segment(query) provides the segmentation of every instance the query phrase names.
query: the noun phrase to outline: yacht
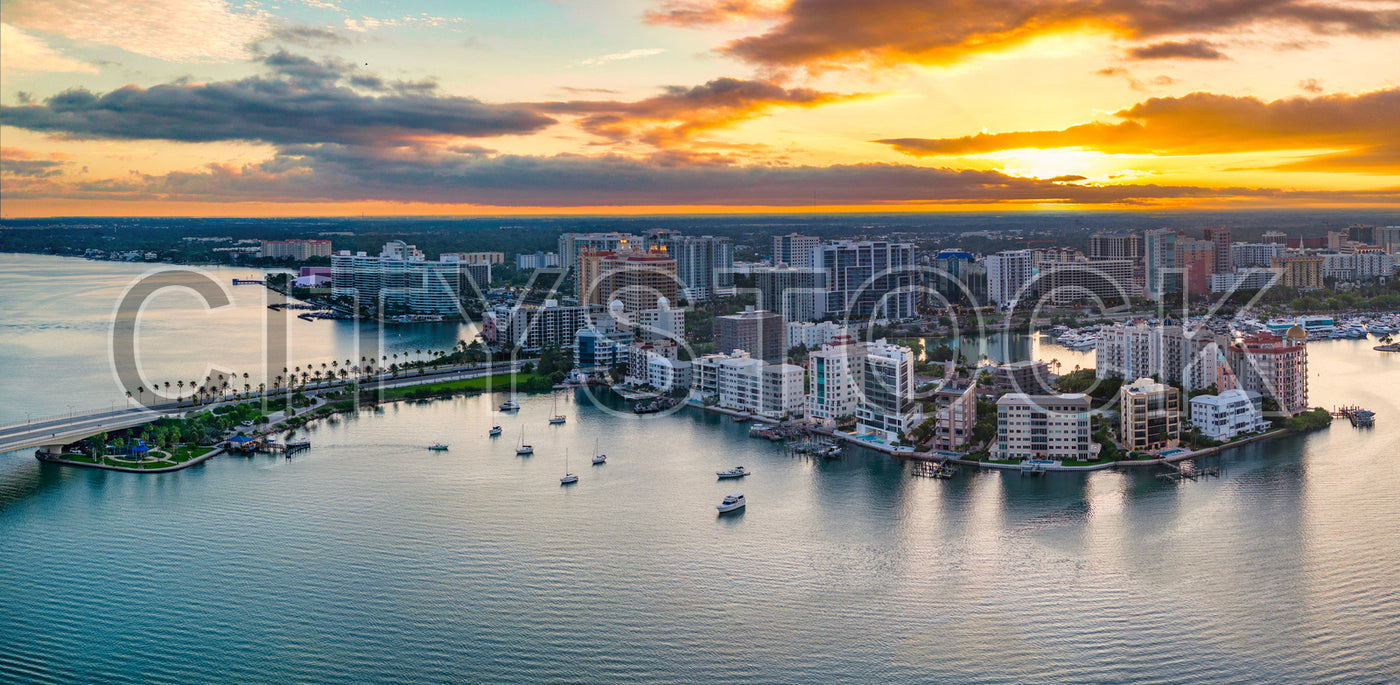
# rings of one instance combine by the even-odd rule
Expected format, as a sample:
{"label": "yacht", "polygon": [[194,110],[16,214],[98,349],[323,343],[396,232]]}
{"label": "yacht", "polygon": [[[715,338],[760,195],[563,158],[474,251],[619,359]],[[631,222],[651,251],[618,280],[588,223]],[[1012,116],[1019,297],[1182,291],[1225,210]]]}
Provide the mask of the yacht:
{"label": "yacht", "polygon": [[597,442],[595,439],[595,450],[594,455],[591,463],[594,465],[602,464],[606,463],[607,458],[605,454],[598,453],[597,448]]}
{"label": "yacht", "polygon": [[444,451],[448,450],[448,445],[444,443],[436,442],[428,447],[429,450],[434,451]]}
{"label": "yacht", "polygon": [[745,495],[741,494],[732,494],[725,497],[720,505],[717,505],[717,510],[721,513],[729,512],[744,508],[746,504]]}
{"label": "yacht", "polygon": [[561,485],[575,483],[579,480],[578,476],[568,472],[568,452],[566,448],[565,452],[566,462],[566,473],[560,480]]}
{"label": "yacht", "polygon": [[517,401],[512,400],[508,400],[499,405],[499,409],[502,411],[509,411],[518,410],[520,406]]}
{"label": "yacht", "polygon": [[721,479],[736,478],[741,478],[751,474],[752,472],[748,471],[742,466],[738,466],[729,470],[717,472],[717,476]]}
{"label": "yacht", "polygon": [[494,437],[498,436],[502,434],[502,426],[496,425],[491,428],[488,433],[489,436]]}
{"label": "yacht", "polygon": [[566,422],[566,417],[557,413],[557,395],[554,399],[554,415],[549,419],[548,423],[552,425],[558,425]]}
{"label": "yacht", "polygon": [[516,455],[532,455],[534,450],[532,445],[526,444],[524,441],[524,428],[522,425],[521,430],[521,436],[520,441],[516,449]]}

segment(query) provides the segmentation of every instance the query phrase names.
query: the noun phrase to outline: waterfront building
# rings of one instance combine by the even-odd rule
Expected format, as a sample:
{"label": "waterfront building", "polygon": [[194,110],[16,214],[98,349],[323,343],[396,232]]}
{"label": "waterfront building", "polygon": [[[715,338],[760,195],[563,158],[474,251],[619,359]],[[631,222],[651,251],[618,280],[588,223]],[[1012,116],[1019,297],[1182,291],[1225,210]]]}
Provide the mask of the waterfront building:
{"label": "waterfront building", "polygon": [[1267,429],[1269,425],[1256,403],[1245,390],[1231,389],[1216,395],[1199,395],[1190,399],[1190,416],[1192,425],[1208,438],[1219,441],[1226,441],[1243,434]]}
{"label": "waterfront building", "polygon": [[332,253],[332,245],[330,240],[309,240],[294,239],[290,240],[260,240],[259,255],[264,259],[283,259],[288,258],[298,261],[304,261],[312,257],[330,257]]}
{"label": "waterfront building", "polygon": [[822,322],[816,323],[804,321],[791,321],[786,324],[787,333],[785,346],[789,349],[801,345],[810,350],[815,350],[832,341],[837,337],[847,333],[847,329],[833,322]]}
{"label": "waterfront building", "polygon": [[1180,276],[1176,260],[1177,256],[1176,244],[1178,239],[1178,232],[1172,229],[1164,229],[1147,230],[1144,237],[1145,248],[1144,253],[1145,283],[1144,294],[1148,299],[1160,302],[1164,297],[1180,292]]}
{"label": "waterfront building", "polygon": [[1034,273],[1034,252],[1030,250],[1018,250],[997,253],[986,257],[985,262],[987,268],[988,290],[988,297],[991,302],[1003,308],[1013,308],[1020,302],[1031,300],[1036,295],[1033,283]]}
{"label": "waterfront building", "polygon": [[662,229],[653,229],[644,236],[645,248],[649,251],[662,251],[676,261],[676,274],[682,286],[682,294],[690,303],[712,300],[720,294],[730,292],[733,287],[733,246],[730,238],[710,236],[686,236],[674,231]]}
{"label": "waterfront building", "polygon": [[1092,260],[1128,260],[1136,262],[1142,257],[1141,239],[1136,233],[1123,232],[1119,233],[1095,233],[1089,237],[1088,258]]}
{"label": "waterfront building", "polygon": [[639,246],[643,244],[643,239],[637,235],[617,232],[599,232],[595,233],[565,233],[560,235],[557,242],[557,266],[569,269],[577,268],[579,255],[585,250],[603,252],[624,249],[623,245]]}
{"label": "waterfront building", "polygon": [[1230,246],[1231,261],[1234,268],[1238,269],[1250,267],[1271,267],[1274,258],[1285,255],[1285,250],[1283,244],[1267,242],[1263,243],[1236,243]]}
{"label": "waterfront building", "polygon": [[886,441],[894,441],[923,421],[922,405],[915,399],[914,380],[914,356],[911,349],[879,340],[862,345],[860,381],[861,395],[856,414],[859,432],[876,434]]}
{"label": "waterfront building", "polygon": [[455,257],[458,261],[469,264],[476,264],[499,265],[504,263],[504,252],[456,252],[454,253],[442,253],[440,257]]}
{"label": "waterfront building", "polygon": [[460,264],[453,258],[428,262],[421,251],[401,241],[392,241],[386,245],[379,256],[371,256],[362,251],[352,254],[346,249],[331,256],[332,297],[357,299],[363,305],[370,305],[380,312],[404,311],[415,314],[456,314],[459,310],[461,294]]}
{"label": "waterfront building", "polygon": [[576,331],[573,347],[574,366],[584,372],[610,369],[615,366],[626,363],[628,359],[628,347],[631,341],[631,335],[610,326],[604,326],[595,321],[595,326],[581,328]]}
{"label": "waterfront building", "polygon": [[551,252],[537,252],[533,254],[517,254],[515,262],[517,270],[532,270],[557,267],[561,266],[559,254]]}
{"label": "waterfront building", "polygon": [[960,384],[950,381],[946,381],[936,394],[942,396],[958,392],[955,396],[940,402],[937,411],[931,449],[960,452],[968,446],[976,421],[976,384],[969,381]]}
{"label": "waterfront building", "polygon": [[801,416],[805,399],[803,384],[804,373],[801,367],[787,364],[767,364],[751,357],[741,349],[730,353],[706,355],[691,363],[691,398],[713,403],[723,408],[752,413],[778,419]]}
{"label": "waterfront building", "polygon": [[758,307],[778,312],[786,321],[794,322],[812,321],[826,316],[825,306],[824,271],[806,267],[775,266],[755,268],[751,270],[758,292]]}
{"label": "waterfront building", "polygon": [[806,400],[806,416],[815,422],[829,426],[834,425],[839,418],[846,416],[855,416],[860,403],[863,382],[864,362],[864,349],[852,336],[842,334],[808,354],[806,363],[810,378],[810,388]]}
{"label": "waterfront building", "polygon": [[665,393],[670,393],[678,388],[688,388],[690,383],[691,362],[659,355],[648,358],[647,367],[647,384],[659,391]]}
{"label": "waterfront building", "polygon": [[1120,394],[1120,438],[1123,446],[1132,451],[1147,452],[1178,446],[1180,432],[1180,392],[1174,387],[1145,377],[1122,387]]}
{"label": "waterfront building", "polygon": [[1278,284],[1284,287],[1295,288],[1306,290],[1319,289],[1323,287],[1323,260],[1321,256],[1292,255],[1273,258],[1272,268],[1280,274]]}
{"label": "waterfront building", "polygon": [[993,444],[992,457],[997,460],[1031,460],[1083,461],[1098,459],[1099,445],[1091,439],[1090,398],[1085,394],[1030,395],[1023,393],[1010,393],[997,399],[997,436]]}
{"label": "waterfront building", "polygon": [[[679,361],[679,347],[674,341],[666,340],[661,340],[653,342],[638,341],[628,345],[626,363],[627,369],[625,378],[626,382],[636,385],[651,384],[651,364],[652,360],[661,359],[669,361]],[[656,388],[665,392],[670,391],[670,386],[663,388],[652,384]]]}
{"label": "waterfront building", "polygon": [[583,249],[579,255],[576,270],[576,290],[581,304],[605,304],[620,300],[628,312],[656,309],[661,298],[671,303],[679,302],[680,286],[676,271],[676,262],[661,248],[649,250],[635,250],[626,245],[617,251],[598,251]]}
{"label": "waterfront building", "polygon": [[1270,333],[1261,333],[1245,337],[1228,348],[1227,360],[1240,388],[1274,399],[1282,412],[1290,415],[1307,409],[1308,396],[1306,331],[1295,325],[1281,337]]}
{"label": "waterfront building", "polygon": [[516,347],[526,352],[534,352],[555,344],[561,348],[573,346],[578,331],[590,327],[596,319],[604,317],[604,310],[600,307],[584,305],[574,306],[560,306],[557,300],[547,299],[542,306],[524,305],[513,306],[501,304],[484,313],[482,327],[483,338],[491,345],[507,348]]}
{"label": "waterfront building", "polygon": [[1104,259],[1093,261],[1088,260],[1045,262],[1041,266],[1039,290],[1057,307],[1084,300],[1099,300],[1111,307],[1125,299],[1141,295],[1141,291],[1136,282],[1137,261],[1128,259]]}
{"label": "waterfront building", "polygon": [[1101,328],[1096,346],[1095,377],[1131,379],[1156,376],[1166,382],[1179,383],[1189,391],[1219,386],[1221,371],[1220,356],[1228,341],[1203,328],[1119,324]]}
{"label": "waterfront building", "polygon": [[821,240],[817,237],[793,233],[773,237],[773,252],[772,263],[776,266],[785,266],[803,269],[810,269],[820,266],[813,251],[821,245]]}
{"label": "waterfront building", "polygon": [[826,294],[824,312],[846,319],[874,318],[896,320],[914,319],[918,295],[915,285],[914,257],[915,245],[908,243],[899,243],[881,240],[869,241],[842,240],[823,244],[814,250],[814,257],[819,255],[821,261],[814,265],[824,271]]}
{"label": "waterfront building", "polygon": [[655,308],[632,312],[627,311],[616,301],[611,308],[620,324],[630,326],[638,339],[647,341],[662,340],[670,340],[680,343],[686,341],[684,317],[684,310],[671,307],[665,297],[658,297]]}
{"label": "waterfront building", "polygon": [[1001,364],[990,368],[994,383],[994,392],[998,395],[1009,393],[1021,393],[1033,395],[1055,394],[1047,363],[1043,361],[1034,361],[1028,360]]}
{"label": "waterfront building", "polygon": [[715,317],[716,348],[723,350],[743,349],[754,357],[769,363],[780,363],[785,359],[786,345],[786,332],[782,316],[774,312],[758,310],[749,305],[744,311],[736,314]]}
{"label": "waterfront building", "polygon": [[1232,272],[1211,274],[1211,291],[1216,293],[1249,290],[1258,290],[1270,287],[1278,273],[1268,268],[1253,268],[1237,270]]}

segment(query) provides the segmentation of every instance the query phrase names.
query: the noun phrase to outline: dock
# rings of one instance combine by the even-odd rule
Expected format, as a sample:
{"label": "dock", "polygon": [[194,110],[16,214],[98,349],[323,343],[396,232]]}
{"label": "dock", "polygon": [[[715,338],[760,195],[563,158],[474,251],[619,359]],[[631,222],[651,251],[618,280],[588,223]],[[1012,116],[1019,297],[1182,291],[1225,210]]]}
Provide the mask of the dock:
{"label": "dock", "polygon": [[231,283],[234,285],[265,285],[264,280],[234,278]]}
{"label": "dock", "polygon": [[1350,405],[1339,407],[1334,409],[1330,414],[1335,418],[1344,418],[1348,419],[1353,427],[1372,427],[1374,424],[1375,413],[1358,406]]}
{"label": "dock", "polygon": [[1162,465],[1168,469],[1167,473],[1158,474],[1157,478],[1177,483],[1186,480],[1196,481],[1201,478],[1220,477],[1220,470],[1218,466],[1203,468],[1196,468],[1193,462],[1163,462]]}

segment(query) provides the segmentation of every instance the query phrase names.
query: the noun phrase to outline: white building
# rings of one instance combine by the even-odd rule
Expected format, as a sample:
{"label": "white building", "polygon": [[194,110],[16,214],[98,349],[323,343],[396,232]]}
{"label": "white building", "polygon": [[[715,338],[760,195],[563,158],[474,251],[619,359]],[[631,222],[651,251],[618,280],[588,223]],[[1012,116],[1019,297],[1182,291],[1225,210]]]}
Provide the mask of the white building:
{"label": "white building", "polygon": [[1248,267],[1268,267],[1272,265],[1273,259],[1285,255],[1285,246],[1278,243],[1234,243],[1230,249],[1232,267],[1237,269]]}
{"label": "white building", "polygon": [[807,367],[810,374],[811,386],[806,398],[806,416],[815,422],[825,425],[834,425],[837,419],[844,416],[854,416],[859,408],[864,370],[864,348],[848,336],[842,336],[809,353],[807,359]]}
{"label": "white building", "polygon": [[505,347],[517,346],[524,351],[537,351],[551,345],[574,348],[577,331],[592,326],[595,317],[604,317],[601,307],[591,306],[560,306],[557,300],[546,300],[543,307],[498,305],[483,315],[482,335],[489,344]]}
{"label": "white building", "polygon": [[822,245],[819,237],[793,233],[773,237],[773,255],[772,262],[775,266],[780,265],[801,268],[810,268],[817,265],[813,250]]}
{"label": "white building", "polygon": [[650,342],[640,341],[630,344],[627,348],[627,370],[625,381],[634,385],[643,385],[650,384],[651,378],[650,363],[656,359],[676,360],[679,356],[679,348],[673,341],[662,341]]}
{"label": "white building", "polygon": [[382,313],[404,311],[416,314],[454,314],[458,312],[461,295],[461,264],[454,258],[450,257],[437,261],[427,261],[421,251],[401,241],[392,241],[385,245],[380,255],[373,257],[362,251],[353,254],[345,249],[331,256],[332,280],[332,293],[334,297],[355,299],[362,305],[371,305]]}
{"label": "white building", "polygon": [[731,353],[706,355],[691,362],[691,398],[712,403],[722,408],[743,411],[778,419],[802,415],[805,397],[803,387],[803,368],[787,364],[770,365],[752,358],[743,350],[735,350]]}
{"label": "white building", "polygon": [[1367,281],[1393,277],[1395,270],[1395,259],[1393,255],[1376,252],[1362,252],[1342,254],[1323,254],[1323,277],[1345,281]]}
{"label": "white building", "polygon": [[516,268],[519,270],[530,270],[561,266],[559,255],[556,253],[537,252],[533,254],[516,254]]}
{"label": "white building", "polygon": [[841,318],[855,319],[878,318],[894,320],[914,319],[919,293],[915,281],[915,246],[911,243],[897,243],[883,240],[867,241],[842,240],[823,244],[813,250],[813,256],[820,260],[811,266],[824,270],[825,302],[822,311]]}
{"label": "white building", "polygon": [[817,323],[802,321],[793,321],[786,324],[786,345],[788,350],[801,344],[811,351],[817,349],[833,340],[837,337],[846,333],[845,328],[833,322],[823,322]]}
{"label": "white building", "polygon": [[1033,295],[1028,288],[1034,276],[1034,265],[1035,255],[1032,250],[1019,250],[998,253],[987,256],[984,262],[987,269],[987,286],[988,298],[999,306],[1014,307],[1016,303]]}
{"label": "white building", "polygon": [[1091,437],[1090,398],[1083,394],[1047,395],[1029,395],[1022,393],[1010,393],[998,399],[997,436],[993,444],[992,455],[995,460],[1023,460],[1030,459],[1068,461],[1097,459],[1100,447]]}
{"label": "white building", "polygon": [[[640,236],[616,232],[601,232],[597,233],[562,233],[557,242],[557,253],[550,253],[555,255],[556,263],[552,265],[567,268],[576,268],[580,251],[584,249],[596,251],[614,251],[624,244],[640,245],[644,242]],[[544,268],[543,264],[536,268]]]}
{"label": "white building", "polygon": [[857,410],[858,430],[863,433],[875,433],[887,441],[893,441],[923,421],[922,405],[914,398],[914,356],[911,349],[887,343],[883,339],[863,345],[860,404]]}
{"label": "white building", "polygon": [[1217,293],[1250,290],[1260,290],[1270,287],[1278,273],[1269,268],[1250,268],[1232,272],[1218,273],[1211,274],[1211,291]]}
{"label": "white building", "polygon": [[1269,425],[1259,408],[1246,391],[1239,389],[1231,389],[1216,395],[1200,395],[1190,400],[1190,414],[1192,424],[1206,436],[1214,440],[1225,441],[1243,434],[1267,429]]}
{"label": "white building", "polygon": [[657,356],[649,359],[647,363],[647,383],[659,391],[668,393],[677,388],[684,388],[689,387],[691,362]]}
{"label": "white building", "polygon": [[1204,329],[1195,329],[1178,326],[1119,325],[1104,327],[1096,344],[1095,377],[1133,379],[1157,376],[1165,382],[1179,383],[1188,391],[1220,385],[1221,357],[1227,342]]}

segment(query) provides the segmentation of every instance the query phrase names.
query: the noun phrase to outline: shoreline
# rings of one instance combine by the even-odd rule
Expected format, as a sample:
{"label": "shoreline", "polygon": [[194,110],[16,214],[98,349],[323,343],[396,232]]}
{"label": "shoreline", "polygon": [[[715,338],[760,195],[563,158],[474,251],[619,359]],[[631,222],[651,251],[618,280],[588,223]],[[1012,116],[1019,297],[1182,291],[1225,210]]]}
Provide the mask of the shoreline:
{"label": "shoreline", "polygon": [[167,473],[182,470],[194,465],[199,464],[225,452],[224,447],[214,447],[210,451],[181,463],[166,467],[154,468],[136,468],[106,464],[78,462],[63,458],[63,455],[52,455],[41,452],[36,452],[36,459],[42,462],[66,466],[74,466],[113,471],[133,473]]}

